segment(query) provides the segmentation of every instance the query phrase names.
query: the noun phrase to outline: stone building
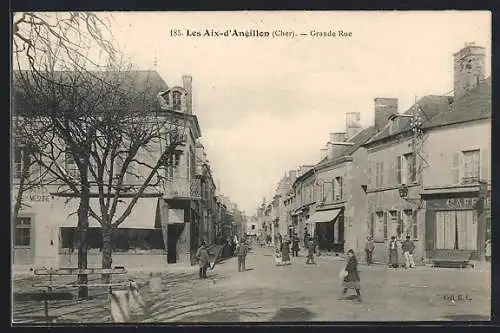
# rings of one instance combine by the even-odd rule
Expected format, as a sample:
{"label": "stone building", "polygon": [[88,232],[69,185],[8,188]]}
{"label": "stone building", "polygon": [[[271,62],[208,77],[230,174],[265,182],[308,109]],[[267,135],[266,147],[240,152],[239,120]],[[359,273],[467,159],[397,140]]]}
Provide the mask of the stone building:
{"label": "stone building", "polygon": [[[446,251],[451,252],[469,251],[472,257],[481,258],[489,218],[488,202],[490,175],[489,167],[490,159],[491,85],[489,80],[484,80],[484,48],[468,44],[454,55],[454,96],[423,96],[401,116],[395,111],[397,103],[395,99],[376,99],[375,119],[383,122],[374,137],[364,145],[368,149],[369,179],[367,191],[369,204],[370,230],[376,241],[375,260],[387,261],[387,241],[392,235],[400,239],[409,236],[415,241],[417,263],[432,258]],[[415,121],[420,122],[421,134],[415,134]],[[390,121],[387,116],[395,113]]]}

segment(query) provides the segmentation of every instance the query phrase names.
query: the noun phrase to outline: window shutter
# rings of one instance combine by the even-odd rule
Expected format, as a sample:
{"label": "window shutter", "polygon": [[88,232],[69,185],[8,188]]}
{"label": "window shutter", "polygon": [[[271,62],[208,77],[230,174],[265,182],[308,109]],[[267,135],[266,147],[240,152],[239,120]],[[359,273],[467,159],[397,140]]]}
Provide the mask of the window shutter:
{"label": "window shutter", "polygon": [[387,211],[384,211],[383,214],[384,231],[384,239],[387,239],[388,237],[388,220]]}
{"label": "window shutter", "polygon": [[383,162],[380,162],[380,185],[382,186],[384,183],[384,167]]}
{"label": "window shutter", "polygon": [[481,152],[480,171],[480,178],[483,180],[489,181],[490,180],[489,169],[490,164],[489,157],[489,153],[487,149],[482,149]]}
{"label": "window shutter", "polygon": [[403,224],[402,214],[402,210],[398,210],[397,212],[397,216],[398,222],[397,220],[398,230],[398,236],[399,236],[403,235],[404,231]]}
{"label": "window shutter", "polygon": [[396,184],[401,184],[402,182],[402,173],[401,175],[402,167],[402,157],[400,156],[399,155],[396,159],[396,166],[395,170],[396,174]]}
{"label": "window shutter", "polygon": [[375,214],[373,211],[370,215],[370,222],[369,229],[370,235],[373,239],[374,235],[374,231],[375,225],[374,227],[375,221]]}
{"label": "window shutter", "polygon": [[413,239],[418,239],[418,217],[417,212],[415,209],[412,213],[412,225]]}
{"label": "window shutter", "polygon": [[459,177],[460,179],[459,170],[459,153],[453,153],[452,160],[452,183],[455,184],[459,183]]}
{"label": "window shutter", "polygon": [[372,169],[370,168],[368,168],[368,188],[371,188],[372,178]]}

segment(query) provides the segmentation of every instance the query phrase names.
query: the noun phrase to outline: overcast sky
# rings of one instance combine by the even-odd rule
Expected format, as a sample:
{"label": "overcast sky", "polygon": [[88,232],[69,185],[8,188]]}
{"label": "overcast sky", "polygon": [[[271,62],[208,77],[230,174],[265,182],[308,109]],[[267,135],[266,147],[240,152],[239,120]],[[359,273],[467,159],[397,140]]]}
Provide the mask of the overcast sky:
{"label": "overcast sky", "polygon": [[[198,116],[207,153],[222,193],[227,195],[249,214],[253,214],[263,197],[270,198],[280,178],[289,170],[301,165],[317,162],[330,132],[343,130],[345,126],[344,112],[360,111],[362,125],[371,126],[374,116],[373,98],[378,97],[399,97],[400,111],[405,111],[417,96],[446,93],[453,89],[453,54],[470,41],[487,48],[487,75],[490,75],[490,14],[486,12],[415,12],[313,12],[155,13],[113,13],[113,34],[138,69],[157,69],[169,86],[181,85],[181,75],[187,73],[193,75],[194,113]],[[170,29],[193,30],[215,29],[222,30],[231,29],[271,31],[278,29],[308,34],[312,31],[351,31],[353,37],[317,38],[306,36],[292,38],[171,37]],[[153,67],[155,56],[159,65]]]}

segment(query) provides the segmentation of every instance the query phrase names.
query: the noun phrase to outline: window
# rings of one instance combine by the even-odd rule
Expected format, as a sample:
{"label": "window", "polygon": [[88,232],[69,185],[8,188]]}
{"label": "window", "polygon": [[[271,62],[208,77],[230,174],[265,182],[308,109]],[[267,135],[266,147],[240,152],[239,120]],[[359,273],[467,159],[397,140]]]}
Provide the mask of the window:
{"label": "window", "polygon": [[[27,162],[28,166],[31,164],[31,159],[29,155],[28,150],[23,146],[15,146],[14,151],[14,165],[15,163],[14,172],[14,177],[18,179],[22,178],[23,168],[23,164]],[[29,176],[29,168],[28,170],[28,175],[25,176]]]}
{"label": "window", "polygon": [[177,91],[174,91],[173,94],[173,109],[176,110],[181,110],[181,92]]}
{"label": "window", "polygon": [[468,151],[463,151],[464,167],[464,181],[475,181],[479,180],[480,174],[480,150],[472,150]]}
{"label": "window", "polygon": [[180,163],[181,153],[182,152],[177,152],[170,154],[168,158],[167,165],[165,165],[165,177],[169,180],[173,180],[175,172]]}
{"label": "window", "polygon": [[374,213],[373,217],[375,226],[374,235],[374,240],[377,241],[384,241],[385,238],[387,238],[387,230],[385,220],[385,214],[381,211],[379,211]]}
{"label": "window", "polygon": [[402,183],[405,184],[412,183],[416,181],[416,168],[414,155],[413,153],[403,154],[403,162],[402,179]]}
{"label": "window", "polygon": [[252,225],[251,228],[251,230],[255,230],[255,225]]}
{"label": "window", "polygon": [[403,232],[403,236],[409,236],[413,239],[418,239],[418,234],[417,215],[417,211],[414,211],[410,209],[408,209],[403,211],[402,218]]}
{"label": "window", "polygon": [[401,156],[397,156],[396,158],[395,165],[395,180],[396,184],[401,184],[402,182],[402,163]]}
{"label": "window", "polygon": [[71,152],[72,151],[66,151],[65,154],[65,169],[67,173],[70,177],[77,178],[79,178],[79,170]]}
{"label": "window", "polygon": [[15,233],[15,241],[14,245],[16,246],[25,247],[29,247],[31,244],[31,218],[27,217],[19,217],[16,222]]}
{"label": "window", "polygon": [[[402,222],[400,218],[400,216],[399,211],[393,210],[392,209],[389,213],[390,219],[390,236],[402,237],[401,236],[403,231]],[[388,235],[386,234],[385,238],[387,238]]]}
{"label": "window", "polygon": [[342,200],[343,195],[342,186],[342,177],[335,177],[334,182],[334,201]]}

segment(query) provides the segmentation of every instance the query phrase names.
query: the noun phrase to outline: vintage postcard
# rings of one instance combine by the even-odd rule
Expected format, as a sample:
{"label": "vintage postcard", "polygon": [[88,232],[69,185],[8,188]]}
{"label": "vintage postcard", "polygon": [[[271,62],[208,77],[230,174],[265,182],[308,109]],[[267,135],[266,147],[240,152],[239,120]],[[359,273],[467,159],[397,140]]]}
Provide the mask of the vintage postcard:
{"label": "vintage postcard", "polygon": [[11,128],[12,323],[35,325],[119,323],[293,322],[390,321],[490,321],[491,304],[491,12],[483,11],[236,11],[230,12],[24,12],[13,13]]}

